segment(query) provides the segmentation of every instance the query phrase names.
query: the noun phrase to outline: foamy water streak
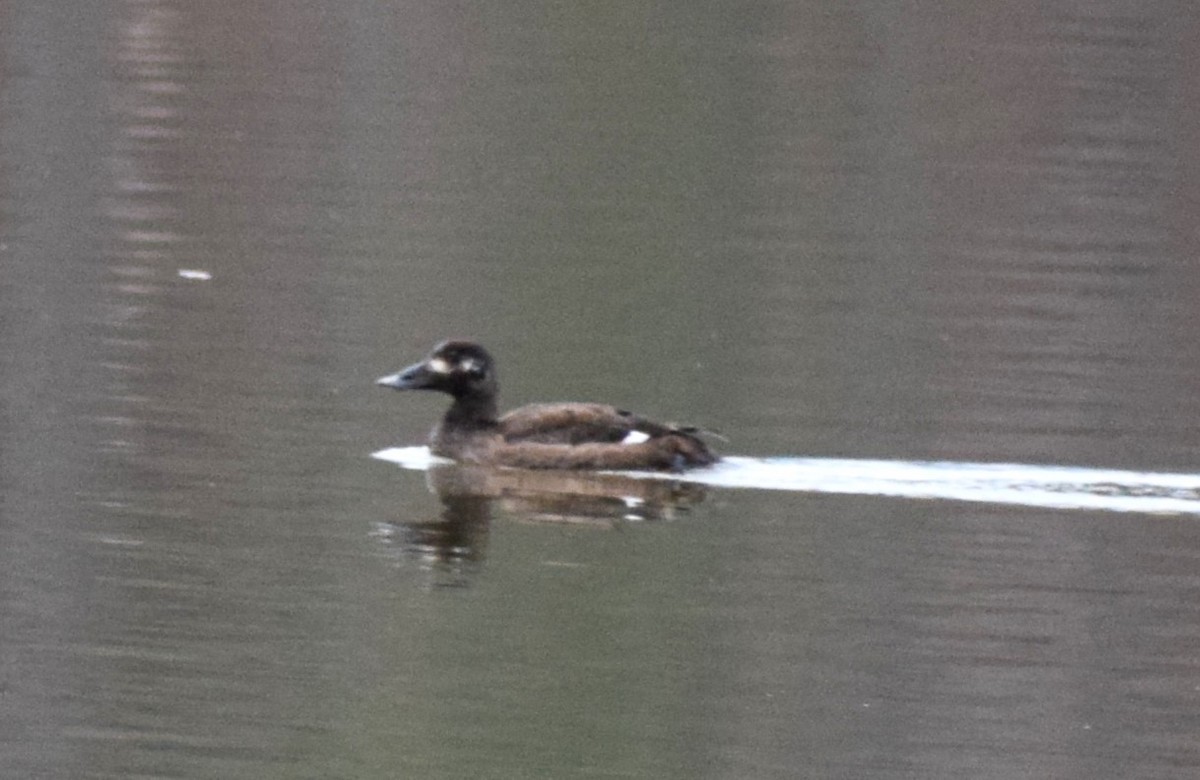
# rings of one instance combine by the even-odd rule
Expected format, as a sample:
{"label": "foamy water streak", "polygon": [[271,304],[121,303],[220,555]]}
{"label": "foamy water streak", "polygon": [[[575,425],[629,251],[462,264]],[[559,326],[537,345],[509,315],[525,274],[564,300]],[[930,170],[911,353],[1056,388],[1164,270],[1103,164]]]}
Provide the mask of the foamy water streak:
{"label": "foamy water streak", "polygon": [[[1041,507],[1170,514],[1200,514],[1200,474],[1161,473],[1020,464],[1001,464],[808,458],[755,458],[731,456],[712,467],[676,474],[628,472],[629,476],[648,479],[664,479],[721,487],[956,500]],[[371,455],[407,468],[423,470],[444,460],[430,454],[427,447],[401,447],[382,450]]]}

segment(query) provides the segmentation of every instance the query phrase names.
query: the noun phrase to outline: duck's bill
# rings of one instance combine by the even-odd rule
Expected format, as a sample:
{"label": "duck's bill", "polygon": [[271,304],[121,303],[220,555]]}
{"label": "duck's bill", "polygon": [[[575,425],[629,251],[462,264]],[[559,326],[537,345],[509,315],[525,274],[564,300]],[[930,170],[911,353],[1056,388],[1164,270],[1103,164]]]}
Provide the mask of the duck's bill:
{"label": "duck's bill", "polygon": [[406,368],[396,373],[376,379],[376,385],[390,387],[398,390],[421,389],[428,388],[434,375],[425,363],[420,363]]}

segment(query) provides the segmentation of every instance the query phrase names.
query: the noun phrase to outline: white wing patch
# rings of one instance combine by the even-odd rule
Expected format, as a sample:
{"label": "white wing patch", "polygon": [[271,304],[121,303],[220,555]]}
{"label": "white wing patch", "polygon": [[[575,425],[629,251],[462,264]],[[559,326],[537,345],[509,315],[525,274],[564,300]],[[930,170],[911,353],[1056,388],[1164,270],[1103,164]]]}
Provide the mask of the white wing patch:
{"label": "white wing patch", "polygon": [[623,444],[639,444],[649,440],[650,439],[650,435],[644,432],[636,430],[631,430],[621,442]]}

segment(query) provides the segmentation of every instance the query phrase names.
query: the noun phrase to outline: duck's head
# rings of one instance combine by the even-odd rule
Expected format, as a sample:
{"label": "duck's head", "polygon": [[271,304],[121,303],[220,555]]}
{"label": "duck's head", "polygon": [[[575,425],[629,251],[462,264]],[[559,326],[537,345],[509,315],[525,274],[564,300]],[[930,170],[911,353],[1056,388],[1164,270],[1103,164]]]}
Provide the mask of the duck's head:
{"label": "duck's head", "polygon": [[473,397],[493,397],[497,391],[497,379],[493,360],[486,350],[478,344],[464,341],[445,341],[435,347],[427,358],[396,373],[376,380],[376,384],[400,390],[432,390],[446,393],[457,399]]}

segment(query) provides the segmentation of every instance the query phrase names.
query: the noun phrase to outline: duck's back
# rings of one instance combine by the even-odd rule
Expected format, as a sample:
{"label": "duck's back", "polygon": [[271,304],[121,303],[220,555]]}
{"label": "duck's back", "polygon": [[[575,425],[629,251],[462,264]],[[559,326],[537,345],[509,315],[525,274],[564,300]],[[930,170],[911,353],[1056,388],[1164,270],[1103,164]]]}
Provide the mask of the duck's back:
{"label": "duck's back", "polygon": [[616,443],[621,442],[638,429],[639,422],[645,422],[636,416],[608,405],[587,403],[544,403],[524,406],[509,412],[499,419],[500,431],[505,441],[513,443],[525,442],[553,444]]}

